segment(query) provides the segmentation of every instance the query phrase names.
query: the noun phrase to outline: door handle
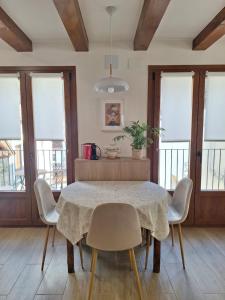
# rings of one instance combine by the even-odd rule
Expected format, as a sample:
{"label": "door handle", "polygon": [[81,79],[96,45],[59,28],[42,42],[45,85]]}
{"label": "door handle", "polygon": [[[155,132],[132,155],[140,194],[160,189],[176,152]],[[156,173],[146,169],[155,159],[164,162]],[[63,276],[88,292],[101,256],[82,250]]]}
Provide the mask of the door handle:
{"label": "door handle", "polygon": [[202,152],[201,151],[197,151],[197,157],[201,158],[202,156]]}
{"label": "door handle", "polygon": [[202,151],[197,151],[197,156],[199,159],[201,164],[202,162]]}

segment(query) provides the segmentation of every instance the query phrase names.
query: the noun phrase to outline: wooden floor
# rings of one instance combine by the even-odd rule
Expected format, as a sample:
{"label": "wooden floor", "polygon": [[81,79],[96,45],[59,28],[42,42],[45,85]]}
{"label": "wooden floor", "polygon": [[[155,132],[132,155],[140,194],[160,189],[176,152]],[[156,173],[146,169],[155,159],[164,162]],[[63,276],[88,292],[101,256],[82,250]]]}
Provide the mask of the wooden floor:
{"label": "wooden floor", "polygon": [[[56,240],[54,249],[50,243],[46,259],[46,266],[43,274],[40,267],[44,235],[44,229],[38,228],[0,228],[0,300],[6,299],[15,300],[53,300],[86,299],[89,275],[90,257],[90,249],[84,246],[84,258],[86,271],[81,271],[78,250],[75,246],[75,274],[68,275],[66,261],[66,241],[57,233]],[[184,240],[186,263],[186,272],[182,268],[177,236],[175,247],[172,248],[170,238],[162,242],[162,257],[161,274],[152,274],[152,252],[149,258],[149,264],[148,271],[143,271],[144,263],[144,248],[136,248],[136,255],[143,287],[144,299],[163,300],[204,300],[225,300],[225,228],[184,228]],[[100,253],[98,258],[93,299],[102,300],[138,299],[134,276],[130,269],[128,256],[126,252],[120,253]]]}

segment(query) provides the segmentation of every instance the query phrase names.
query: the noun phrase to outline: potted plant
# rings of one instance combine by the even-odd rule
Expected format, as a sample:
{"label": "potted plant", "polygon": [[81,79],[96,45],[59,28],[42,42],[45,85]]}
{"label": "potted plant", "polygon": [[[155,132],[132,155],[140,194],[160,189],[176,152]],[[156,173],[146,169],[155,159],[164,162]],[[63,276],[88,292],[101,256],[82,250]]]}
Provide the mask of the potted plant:
{"label": "potted plant", "polygon": [[[148,146],[154,142],[154,138],[159,137],[162,130],[165,130],[162,128],[153,128],[149,126],[149,125],[145,123],[141,123],[138,121],[132,121],[130,126],[127,126],[123,128],[123,133],[124,131],[125,135],[120,135],[113,138],[114,143],[115,142],[123,140],[126,138],[132,139],[131,140],[132,154],[132,158],[135,159],[141,159],[142,157],[143,148]],[[148,137],[147,133],[149,133]]]}

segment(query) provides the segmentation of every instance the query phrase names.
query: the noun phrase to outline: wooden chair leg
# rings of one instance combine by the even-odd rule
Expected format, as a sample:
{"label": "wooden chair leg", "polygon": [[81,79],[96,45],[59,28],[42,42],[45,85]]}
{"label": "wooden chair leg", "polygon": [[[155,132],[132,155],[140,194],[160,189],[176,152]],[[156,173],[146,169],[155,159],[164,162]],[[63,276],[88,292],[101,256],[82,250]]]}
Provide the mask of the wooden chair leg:
{"label": "wooden chair leg", "polygon": [[92,252],[91,259],[90,272],[92,272],[93,268],[93,250]]}
{"label": "wooden chair leg", "polygon": [[43,272],[44,266],[44,264],[46,255],[48,240],[49,236],[50,226],[48,225],[47,227],[45,240],[43,253],[42,262],[41,269]]}
{"label": "wooden chair leg", "polygon": [[90,281],[89,285],[88,300],[91,300],[92,296],[93,287],[94,281],[94,277],[96,268],[97,256],[97,250],[93,248],[92,251],[92,269]]}
{"label": "wooden chair leg", "polygon": [[184,253],[183,244],[182,232],[181,228],[181,224],[178,224],[178,232],[180,247],[181,255],[182,259],[183,269],[185,269]]}
{"label": "wooden chair leg", "polygon": [[132,272],[133,268],[133,263],[131,254],[130,250],[128,251],[130,263],[130,269]]}
{"label": "wooden chair leg", "polygon": [[78,243],[80,256],[81,266],[84,271],[83,257],[82,245],[82,241],[81,239]]}
{"label": "wooden chair leg", "polygon": [[173,224],[170,225],[171,229],[171,234],[172,242],[172,246],[174,246],[174,229]]}
{"label": "wooden chair leg", "polygon": [[54,247],[55,238],[56,226],[57,225],[53,226],[53,234],[52,243],[52,247]]}
{"label": "wooden chair leg", "polygon": [[130,251],[129,249],[130,255],[132,259],[132,264],[136,279],[138,290],[139,295],[140,299],[141,300],[143,299],[142,294],[142,289],[140,280],[137,267],[135,256],[134,249],[130,249]]}
{"label": "wooden chair leg", "polygon": [[145,265],[145,270],[147,269],[148,261],[149,252],[150,244],[150,231],[146,229],[146,250]]}

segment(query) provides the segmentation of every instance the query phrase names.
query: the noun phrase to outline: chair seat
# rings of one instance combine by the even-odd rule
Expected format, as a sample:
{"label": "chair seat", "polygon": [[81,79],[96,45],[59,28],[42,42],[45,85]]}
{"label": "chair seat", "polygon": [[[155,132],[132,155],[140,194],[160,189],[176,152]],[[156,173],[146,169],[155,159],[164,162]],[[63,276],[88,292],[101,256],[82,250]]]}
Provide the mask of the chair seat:
{"label": "chair seat", "polygon": [[46,216],[45,215],[46,223],[49,225],[56,225],[58,221],[59,217],[59,215],[55,208],[52,211],[48,212]]}
{"label": "chair seat", "polygon": [[182,217],[177,211],[175,208],[169,205],[168,212],[167,217],[168,215],[168,220],[169,224],[177,224],[181,223]]}

